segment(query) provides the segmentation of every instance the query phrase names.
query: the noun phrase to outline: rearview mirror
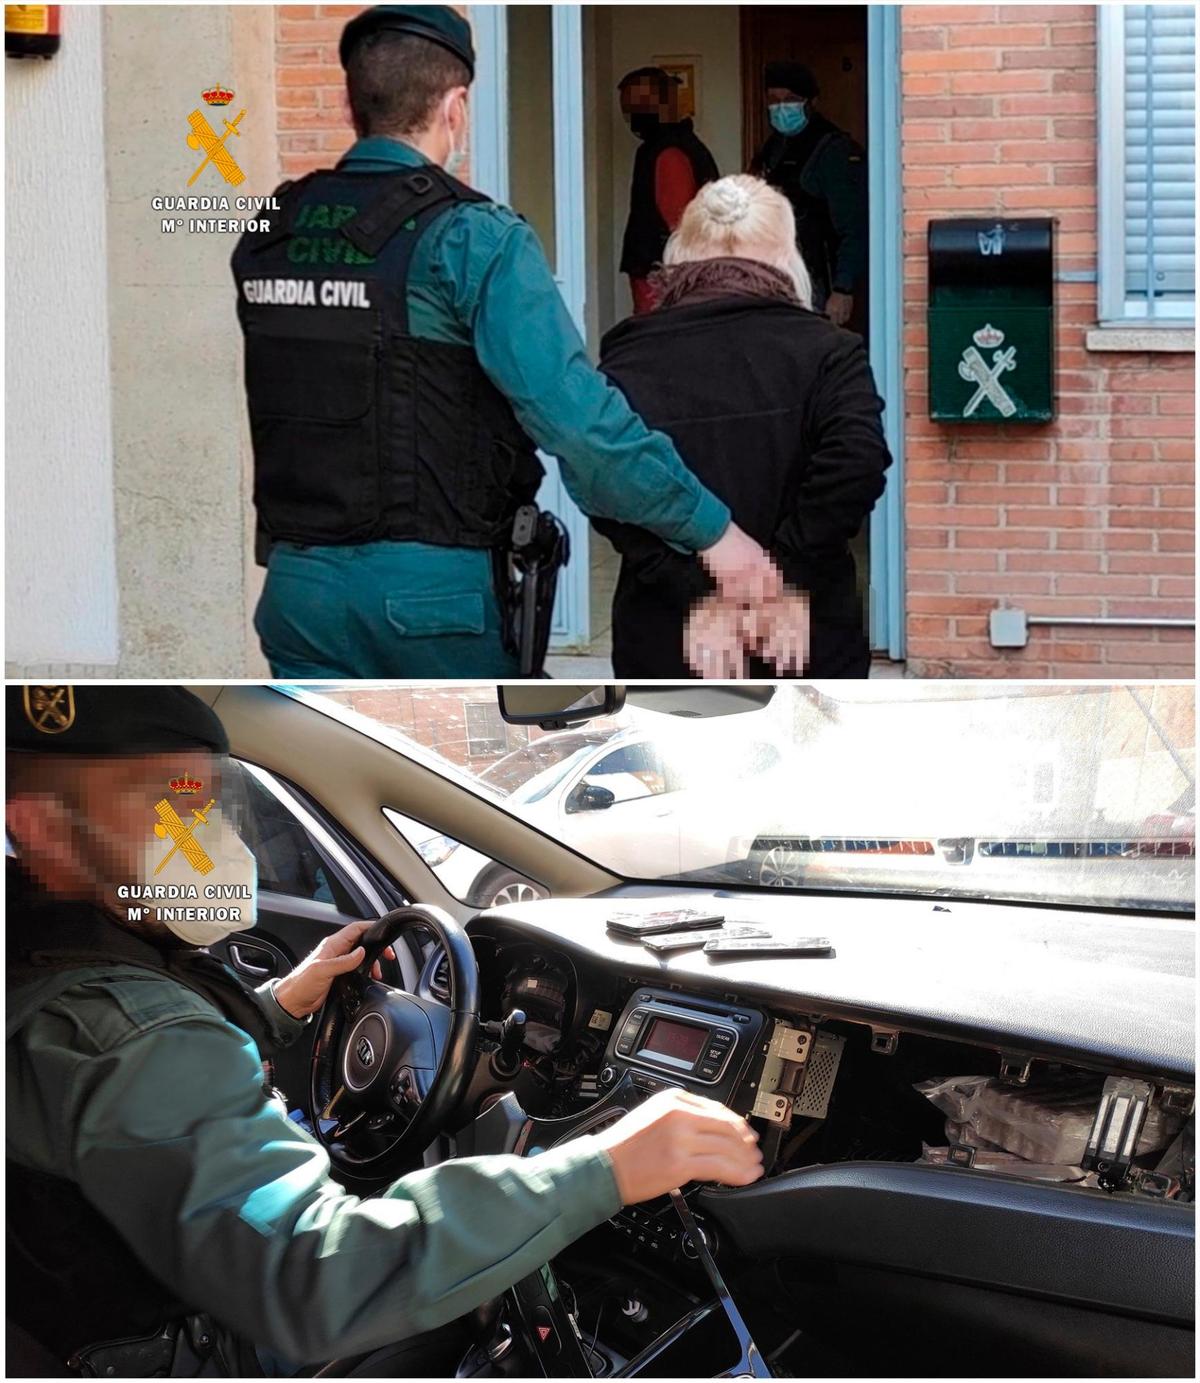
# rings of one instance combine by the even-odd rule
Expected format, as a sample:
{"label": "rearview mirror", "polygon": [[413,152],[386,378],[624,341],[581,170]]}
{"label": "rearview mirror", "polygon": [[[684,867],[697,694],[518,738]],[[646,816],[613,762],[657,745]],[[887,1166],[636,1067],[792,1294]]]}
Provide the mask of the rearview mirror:
{"label": "rearview mirror", "polygon": [[625,702],[625,687],[613,685],[576,685],[554,682],[499,685],[497,691],[500,714],[505,722],[516,725],[536,725],[545,730],[561,730],[594,719],[618,714]]}

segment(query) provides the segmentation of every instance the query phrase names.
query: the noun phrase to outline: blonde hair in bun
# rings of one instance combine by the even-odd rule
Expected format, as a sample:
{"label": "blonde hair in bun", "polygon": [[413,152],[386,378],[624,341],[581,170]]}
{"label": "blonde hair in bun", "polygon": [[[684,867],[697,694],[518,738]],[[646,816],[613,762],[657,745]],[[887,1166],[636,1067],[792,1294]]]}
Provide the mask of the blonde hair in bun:
{"label": "blonde hair in bun", "polygon": [[794,213],[787,199],[763,180],[746,174],[734,174],[704,185],[688,205],[676,230],[667,241],[663,263],[668,266],[724,257],[746,258],[766,263],[789,275],[803,307],[811,307],[812,293],[810,276],[796,245]]}

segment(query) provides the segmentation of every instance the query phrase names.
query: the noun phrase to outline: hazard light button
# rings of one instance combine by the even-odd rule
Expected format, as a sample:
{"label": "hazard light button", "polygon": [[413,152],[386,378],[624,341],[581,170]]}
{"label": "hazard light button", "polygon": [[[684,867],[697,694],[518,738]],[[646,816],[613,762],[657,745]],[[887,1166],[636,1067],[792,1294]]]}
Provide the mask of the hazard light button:
{"label": "hazard light button", "polygon": [[555,1354],[559,1352],[560,1346],[560,1341],[549,1311],[544,1307],[537,1307],[532,1314],[532,1321],[534,1332],[541,1347],[548,1353]]}

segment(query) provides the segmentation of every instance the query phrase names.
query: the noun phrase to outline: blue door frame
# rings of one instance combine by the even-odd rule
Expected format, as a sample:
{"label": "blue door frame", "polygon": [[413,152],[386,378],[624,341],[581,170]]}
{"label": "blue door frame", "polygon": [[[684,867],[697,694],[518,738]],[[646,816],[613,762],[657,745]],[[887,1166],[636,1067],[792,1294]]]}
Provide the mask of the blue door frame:
{"label": "blue door frame", "polygon": [[870,638],[872,650],[897,660],[905,657],[904,463],[902,199],[901,194],[900,104],[900,6],[876,4],[868,7],[868,155],[870,224],[869,323],[870,357],[876,384],[886,404],[882,421],[893,460],[884,494],[872,514],[870,524]]}
{"label": "blue door frame", "polygon": [[[897,661],[905,656],[904,602],[903,291],[900,131],[900,7],[878,4],[868,6],[868,118],[870,225],[870,357],[877,385],[887,404],[882,421],[893,460],[884,494],[870,519],[870,639],[873,650]],[[585,333],[586,237],[584,166],[582,6],[558,3],[551,7],[553,64],[556,263],[559,286],[581,333]],[[469,10],[478,54],[478,76],[473,94],[472,161],[474,184],[501,201],[508,201],[508,160],[507,19],[504,5],[476,5]],[[564,518],[572,535],[573,559],[561,578],[552,636],[556,647],[583,647],[589,639],[589,597],[588,524],[562,488],[557,466],[551,462],[541,499]]]}
{"label": "blue door frame", "polygon": [[[550,5],[554,103],[552,126],[555,211],[554,260],[558,287],[581,334],[585,336],[586,246],[582,6]],[[474,185],[505,204],[509,198],[508,122],[508,38],[505,5],[477,5],[469,9],[477,52],[477,78],[472,98],[472,178]],[[571,537],[572,559],[560,576],[552,629],[552,647],[559,649],[585,648],[590,638],[589,523],[567,494],[556,461],[544,457],[547,473],[538,502],[561,517]]]}

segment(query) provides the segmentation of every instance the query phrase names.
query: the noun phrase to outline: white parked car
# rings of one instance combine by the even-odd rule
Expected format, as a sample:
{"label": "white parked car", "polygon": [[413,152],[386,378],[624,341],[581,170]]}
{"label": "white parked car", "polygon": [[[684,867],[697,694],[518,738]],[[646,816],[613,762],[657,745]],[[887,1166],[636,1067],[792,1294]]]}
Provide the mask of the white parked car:
{"label": "white parked car", "polygon": [[[727,865],[741,842],[731,842],[727,824],[739,794],[746,793],[745,811],[786,791],[781,750],[769,742],[738,742],[722,754],[720,740],[693,741],[686,731],[662,738],[627,729],[615,732],[568,731],[543,737],[504,757],[479,776],[478,783],[501,792],[505,807],[549,835],[589,855],[600,853],[612,867],[634,879],[651,873],[647,861],[671,860],[679,874]],[[417,843],[419,853],[453,895],[483,908],[544,897],[546,889],[448,836],[437,834]]]}

